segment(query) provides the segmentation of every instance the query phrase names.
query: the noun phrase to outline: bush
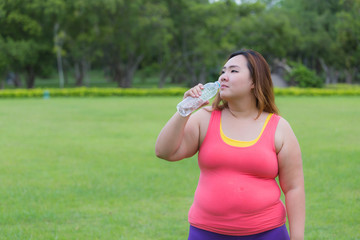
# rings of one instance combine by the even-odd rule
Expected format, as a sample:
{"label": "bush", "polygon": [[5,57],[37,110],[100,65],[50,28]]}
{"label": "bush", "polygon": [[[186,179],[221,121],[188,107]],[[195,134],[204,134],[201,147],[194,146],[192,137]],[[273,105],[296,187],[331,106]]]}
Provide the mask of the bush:
{"label": "bush", "polygon": [[159,89],[156,88],[152,89],[140,89],[130,88],[126,89],[122,88],[91,88],[81,87],[79,88],[49,89],[18,89],[4,90],[0,90],[0,98],[16,98],[39,97],[97,97],[123,96],[182,96],[187,89],[181,88]]}
{"label": "bush", "polygon": [[[159,89],[155,88],[151,89],[139,89],[131,88],[127,89],[119,88],[87,88],[84,87],[80,88],[48,89],[14,89],[0,90],[0,98],[36,98],[59,97],[101,97],[124,96],[135,96],[139,97],[144,96],[177,96],[182,97],[184,93],[187,89],[183,88],[173,88]],[[275,88],[274,91],[275,95],[280,96],[360,96],[360,88],[325,89],[313,88],[298,88],[293,87],[289,88]]]}
{"label": "bush", "polygon": [[291,72],[285,76],[286,80],[290,82],[290,83],[294,83],[298,86],[302,88],[320,88],[323,86],[323,82],[321,78],[317,76],[315,72],[309,69],[305,66],[301,64],[297,63],[293,64],[293,68]]}
{"label": "bush", "polygon": [[309,88],[305,88],[307,89],[301,88],[292,87],[290,88],[278,88],[274,89],[274,92],[276,96],[360,96],[360,88],[344,89],[329,89]]}

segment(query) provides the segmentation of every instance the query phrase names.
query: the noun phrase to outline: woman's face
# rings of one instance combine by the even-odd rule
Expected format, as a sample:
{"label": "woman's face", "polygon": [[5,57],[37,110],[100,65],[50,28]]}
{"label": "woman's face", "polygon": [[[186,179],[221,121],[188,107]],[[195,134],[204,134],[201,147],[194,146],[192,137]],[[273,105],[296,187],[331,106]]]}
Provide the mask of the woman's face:
{"label": "woman's face", "polygon": [[242,55],[238,55],[233,57],[227,61],[223,68],[220,76],[219,81],[221,85],[220,90],[220,95],[222,99],[227,100],[233,98],[241,98],[250,94],[252,94],[252,90],[254,86],[252,79],[250,75],[250,72],[247,66],[247,59]]}

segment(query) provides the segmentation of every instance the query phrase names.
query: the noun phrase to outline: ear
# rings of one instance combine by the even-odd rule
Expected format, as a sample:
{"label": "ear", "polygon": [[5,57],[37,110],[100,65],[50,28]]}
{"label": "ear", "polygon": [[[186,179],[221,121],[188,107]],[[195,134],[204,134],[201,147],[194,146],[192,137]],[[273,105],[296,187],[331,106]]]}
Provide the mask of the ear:
{"label": "ear", "polygon": [[254,89],[255,88],[255,84],[256,83],[252,82],[251,87],[251,89]]}

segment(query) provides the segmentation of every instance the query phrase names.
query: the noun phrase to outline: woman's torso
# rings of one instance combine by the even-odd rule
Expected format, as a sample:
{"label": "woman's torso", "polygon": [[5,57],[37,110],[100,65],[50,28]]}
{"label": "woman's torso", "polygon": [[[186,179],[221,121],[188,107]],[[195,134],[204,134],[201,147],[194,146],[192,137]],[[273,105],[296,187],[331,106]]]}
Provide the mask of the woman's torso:
{"label": "woman's torso", "polygon": [[242,235],[253,234],[279,226],[285,222],[285,209],[280,200],[280,190],[275,180],[278,173],[278,166],[274,140],[276,126],[279,120],[279,116],[264,113],[255,126],[249,127],[253,132],[247,130],[246,140],[253,139],[249,146],[249,141],[241,142],[230,138],[227,134],[231,136],[242,136],[236,132],[242,128],[248,130],[245,126],[226,128],[222,128],[221,121],[228,125],[230,121],[222,118],[222,113],[214,110],[206,127],[200,126],[200,137],[199,164],[201,171],[198,185],[192,207],[189,213],[189,220],[192,225],[207,230],[225,234]]}

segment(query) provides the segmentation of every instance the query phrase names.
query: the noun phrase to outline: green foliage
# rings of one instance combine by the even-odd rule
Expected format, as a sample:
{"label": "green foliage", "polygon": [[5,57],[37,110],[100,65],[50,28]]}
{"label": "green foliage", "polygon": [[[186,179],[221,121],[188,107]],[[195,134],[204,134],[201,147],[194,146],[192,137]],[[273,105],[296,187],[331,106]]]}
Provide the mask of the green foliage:
{"label": "green foliage", "polygon": [[[158,87],[163,87],[168,78],[177,83],[181,82],[191,86],[199,82],[205,82],[217,77],[213,72],[218,72],[229,53],[240,48],[252,48],[263,54],[270,64],[276,59],[283,59],[300,62],[309,68],[326,77],[328,82],[338,82],[338,75],[345,76],[347,83],[359,81],[360,49],[360,4],[359,0],[325,1],[299,0],[261,0],[257,1],[245,0],[241,1],[229,0],[210,1],[204,0],[158,0],[154,1],[138,0],[115,0],[97,1],[75,0],[35,0],[31,1],[15,0],[7,1],[1,0],[0,5],[0,72],[12,71],[20,75],[26,75],[30,87],[34,87],[34,78],[52,72],[48,69],[56,67],[55,60],[62,61],[65,71],[75,69],[78,85],[85,84],[82,80],[92,68],[106,69],[109,77],[121,87],[132,87],[135,73],[141,68],[154,68],[150,71],[160,76]],[[303,86],[318,86],[317,80],[313,83],[305,81]]]}
{"label": "green foliage", "polygon": [[34,87],[35,76],[43,71],[42,70],[48,67],[44,66],[53,65],[53,62],[48,57],[51,53],[53,39],[52,38],[52,23],[44,10],[45,7],[50,8],[45,2],[40,0],[30,1],[12,0],[14,1],[2,1],[1,8],[2,8],[0,20],[1,29],[0,30],[0,38],[2,38],[0,49],[3,49],[3,54],[0,58],[4,58],[6,62],[3,71],[13,71],[19,73],[26,72],[26,78],[27,86],[31,88]]}
{"label": "green foliage", "polygon": [[302,88],[319,88],[323,86],[323,80],[319,77],[317,76],[315,72],[309,69],[305,66],[301,64],[297,63],[292,63],[293,67],[291,71],[291,72],[286,75],[286,78],[291,84],[294,83],[298,86]]}
{"label": "green foliage", "polygon": [[238,24],[239,34],[238,44],[242,47],[251,48],[263,54],[267,59],[271,59],[271,57],[275,57],[281,58],[286,57],[289,53],[293,51],[294,46],[298,45],[300,40],[300,33],[298,29],[292,27],[290,23],[290,17],[280,12],[273,11],[273,13],[265,12],[254,14],[242,19]]}
{"label": "green foliage", "polygon": [[336,37],[338,49],[337,53],[339,58],[341,59],[340,65],[351,71],[351,70],[355,72],[359,71],[360,59],[360,1],[342,1],[342,4],[345,9],[344,9],[336,14],[337,21],[335,25],[335,29],[337,33]]}
{"label": "green foliage", "polygon": [[4,90],[0,91],[0,98],[13,98],[36,97],[44,97],[44,95],[48,93],[50,97],[99,97],[122,96],[182,96],[187,89],[182,88],[162,89],[156,89],[158,88],[150,89],[145,89],[123,88],[90,88],[80,87],[82,88],[46,89],[22,89]]}
{"label": "green foliage", "polygon": [[289,43],[293,47],[293,51],[289,51],[287,57],[295,61],[300,61],[311,69],[315,69],[319,72],[319,62],[323,59],[323,71],[328,75],[334,76],[335,70],[343,72],[348,75],[347,82],[351,83],[353,79],[360,79],[355,75],[359,70],[359,39],[360,19],[359,15],[360,7],[360,1],[347,0],[341,1],[336,0],[324,1],[300,0],[285,0],[281,2],[281,9],[287,16],[291,16],[291,27],[300,31],[299,41],[298,44]]}
{"label": "green foliage", "polygon": [[291,87],[289,88],[276,88],[275,87],[274,92],[276,96],[360,96],[360,88],[356,88],[336,89],[312,88],[299,88]]}
{"label": "green foliage", "polygon": [[114,81],[118,82],[119,87],[131,87],[134,74],[145,57],[152,57],[158,50],[160,54],[164,52],[162,48],[166,46],[171,37],[168,33],[172,23],[169,19],[168,9],[162,4],[154,2],[141,0],[124,1],[120,0],[114,0],[112,5],[107,4],[102,8],[97,8],[96,12],[103,16],[98,26],[99,36],[97,40],[103,52],[105,59],[104,59],[110,70],[110,74]]}

